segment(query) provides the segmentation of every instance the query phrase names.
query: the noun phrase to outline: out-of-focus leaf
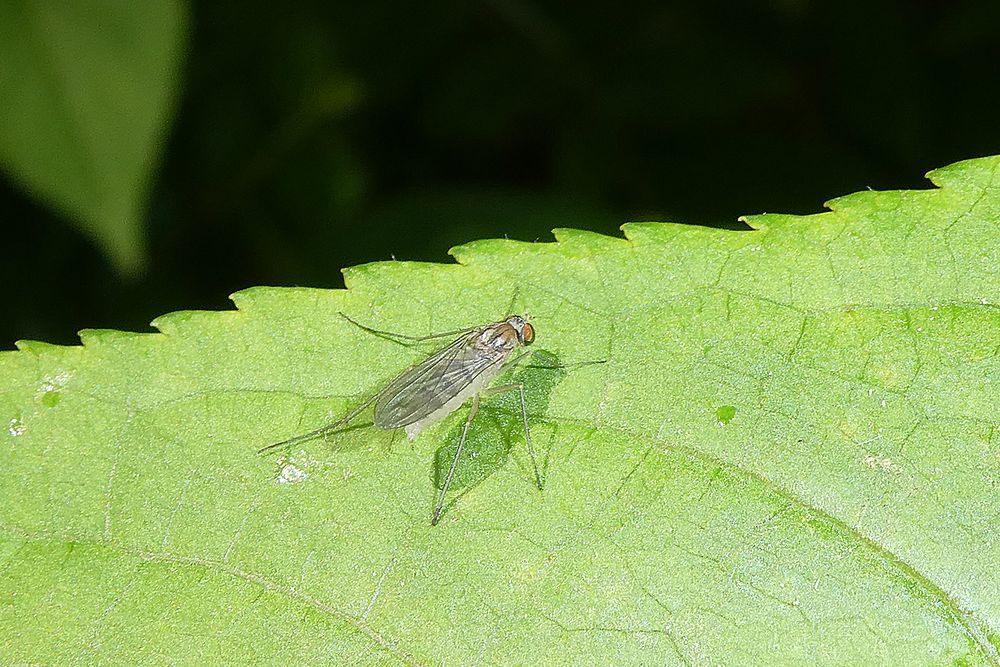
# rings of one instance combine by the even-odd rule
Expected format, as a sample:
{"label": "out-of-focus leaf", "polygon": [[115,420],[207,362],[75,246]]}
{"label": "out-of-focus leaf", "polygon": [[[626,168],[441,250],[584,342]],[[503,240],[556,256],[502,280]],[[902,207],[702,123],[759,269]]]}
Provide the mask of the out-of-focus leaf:
{"label": "out-of-focus leaf", "polygon": [[132,273],[143,267],[145,249],[142,222],[149,181],[157,163],[178,80],[185,33],[185,8],[181,0],[150,0],[136,3],[95,0],[65,3],[40,0],[12,0],[0,6],[0,164],[25,187],[72,219],[94,237],[121,272]]}

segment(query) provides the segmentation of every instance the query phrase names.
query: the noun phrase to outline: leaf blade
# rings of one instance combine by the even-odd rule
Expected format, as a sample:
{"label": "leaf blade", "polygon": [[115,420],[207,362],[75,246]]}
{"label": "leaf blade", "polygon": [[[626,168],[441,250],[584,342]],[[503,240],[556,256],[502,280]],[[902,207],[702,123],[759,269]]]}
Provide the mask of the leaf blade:
{"label": "leaf blade", "polygon": [[[91,630],[113,596],[128,584],[128,568],[152,561],[183,582],[190,562],[209,572],[212,583],[197,598],[160,578],[136,592],[162,606],[190,601],[198,609],[218,588],[219,618],[238,626],[240,602],[260,594],[286,621],[182,641],[169,633],[156,650],[180,660],[244,656],[251,639],[261,656],[300,655],[379,662],[444,663],[613,659],[618,662],[962,662],[996,665],[1000,616],[995,529],[1000,468],[992,397],[1000,377],[996,234],[997,157],[947,167],[945,189],[913,193],[865,193],[835,200],[831,214],[753,219],[763,230],[745,233],[653,224],[628,225],[625,240],[561,230],[555,245],[483,240],[454,250],[459,266],[386,263],[353,268],[345,291],[258,288],[235,295],[235,313],[177,313],[157,321],[161,335],[89,334],[82,349],[39,346],[1,355],[0,417],[18,420],[0,439],[8,449],[0,522],[7,567],[22,573],[0,585],[0,628],[21,633],[11,613]],[[436,466],[462,415],[424,433],[413,448],[391,444],[389,435],[359,428],[273,458],[255,458],[256,447],[333,419],[421,354],[361,335],[336,313],[369,311],[374,326],[418,334],[488,321],[509,304],[511,283],[536,324],[537,344],[564,361],[609,359],[553,378],[538,370],[527,376],[534,440],[545,461],[545,493],[534,488],[513,404],[492,400],[470,441],[468,464],[485,472],[467,477],[437,528],[428,526]],[[75,570],[49,566],[32,579],[37,558],[55,561],[73,543],[124,553],[128,562],[108,576],[115,585],[88,584],[74,593]],[[154,611],[142,605],[111,622],[94,655],[146,659],[144,629],[127,621]],[[42,632],[12,644],[4,660],[41,660],[54,655]],[[296,615],[305,597],[323,606],[332,646],[311,642],[316,623]],[[68,612],[81,593],[97,598],[87,619]],[[82,631],[73,646],[84,652],[91,636]],[[975,230],[973,245],[959,229]]]}

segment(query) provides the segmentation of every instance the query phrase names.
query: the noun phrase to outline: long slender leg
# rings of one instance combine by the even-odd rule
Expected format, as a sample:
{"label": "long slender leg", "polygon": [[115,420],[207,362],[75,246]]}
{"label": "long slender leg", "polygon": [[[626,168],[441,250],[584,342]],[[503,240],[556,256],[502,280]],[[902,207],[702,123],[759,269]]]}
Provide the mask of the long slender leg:
{"label": "long slender leg", "polygon": [[[523,366],[525,368],[557,370],[555,369],[566,369],[607,363],[609,359],[602,359],[598,360],[590,360],[578,362],[573,362],[566,364],[561,363],[555,364],[538,364],[530,363]],[[523,353],[534,357],[539,356],[537,351],[533,351],[529,353]]]}
{"label": "long slender leg", "polygon": [[528,425],[525,390],[523,384],[518,384],[517,387],[519,393],[523,425],[526,441],[526,446],[533,465],[537,488],[542,491],[543,485],[538,466],[532,440],[530,434],[530,430]]}
{"label": "long slender leg", "polygon": [[341,312],[339,314],[349,322],[361,329],[372,334],[380,336],[385,336],[418,342],[454,336],[471,331],[475,327],[453,330],[422,336],[415,336],[382,330],[377,329],[361,324],[345,314]]}
{"label": "long slender leg", "polygon": [[452,462],[444,483],[440,492],[432,518],[432,525],[436,525],[440,517],[447,491],[452,481],[464,445],[472,422],[478,411],[480,403],[480,395],[474,395],[472,404],[464,426],[463,431]]}
{"label": "long slender leg", "polygon": [[537,486],[541,490],[543,485],[537,462],[528,424],[526,404],[526,396],[523,383],[498,385],[485,390],[479,394],[483,397],[503,392],[517,390],[519,393],[522,419],[526,441],[526,447],[532,462]]}
{"label": "long slender leg", "polygon": [[521,367],[523,368],[557,370],[568,369],[608,363],[607,359],[603,360],[593,360],[578,362],[573,362],[565,364],[544,365],[538,364],[526,364]]}
{"label": "long slender leg", "polygon": [[366,408],[378,398],[379,394],[368,399],[354,409],[344,417],[330,424],[306,433],[261,448],[257,451],[258,455],[283,446],[288,446],[317,437],[346,425],[356,417]]}

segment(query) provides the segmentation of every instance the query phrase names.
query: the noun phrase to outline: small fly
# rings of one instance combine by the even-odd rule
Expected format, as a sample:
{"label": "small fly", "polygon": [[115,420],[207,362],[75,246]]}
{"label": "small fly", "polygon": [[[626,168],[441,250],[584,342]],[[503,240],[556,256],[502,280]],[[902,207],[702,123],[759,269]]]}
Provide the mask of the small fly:
{"label": "small fly", "polygon": [[457,335],[452,343],[400,374],[377,393],[339,420],[315,430],[260,449],[259,453],[311,439],[345,426],[374,403],[374,426],[386,430],[403,428],[411,441],[424,429],[448,416],[471,398],[472,402],[453,460],[438,496],[431,523],[435,526],[441,515],[446,494],[454,476],[470,427],[479,409],[481,400],[490,395],[511,391],[518,391],[526,445],[533,466],[536,484],[541,490],[542,484],[528,424],[524,384],[516,383],[488,386],[504,368],[516,364],[527,352],[514,356],[515,351],[534,342],[535,332],[527,316],[511,315],[501,321],[482,326],[420,337],[409,336],[365,327],[342,313],[343,317],[360,328],[376,335],[400,338],[417,342]]}

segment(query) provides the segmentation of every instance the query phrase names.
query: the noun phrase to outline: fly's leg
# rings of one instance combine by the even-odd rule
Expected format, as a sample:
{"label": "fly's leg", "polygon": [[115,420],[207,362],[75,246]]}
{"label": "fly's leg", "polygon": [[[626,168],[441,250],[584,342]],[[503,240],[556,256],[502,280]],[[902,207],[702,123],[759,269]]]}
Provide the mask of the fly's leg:
{"label": "fly's leg", "polygon": [[[393,429],[391,433],[390,441],[389,446],[389,453],[392,453],[395,440],[399,433],[399,429]],[[412,452],[414,450],[414,446],[412,441],[407,438],[407,442],[409,442],[409,446]]]}
{"label": "fly's leg", "polygon": [[283,441],[268,445],[258,450],[256,454],[261,454],[277,448],[290,446],[297,443],[315,438],[340,428],[346,425],[350,422],[377,399],[379,395],[378,394],[363,402],[344,417],[339,420],[317,429],[291,438]]}
{"label": "fly's leg", "polygon": [[526,447],[532,462],[537,487],[541,492],[543,485],[537,462],[528,424],[525,392],[523,383],[517,385],[519,392],[523,426],[526,440]]}
{"label": "fly's leg", "polygon": [[478,411],[481,399],[492,395],[509,391],[518,391],[520,400],[521,412],[527,450],[531,459],[537,486],[541,491],[543,485],[528,425],[526,396],[523,384],[504,384],[484,390],[473,397],[473,402],[466,420],[456,452],[440,493],[432,519],[432,525],[436,525],[440,517],[443,507],[446,493],[451,483],[472,422]]}
{"label": "fly's leg", "polygon": [[422,336],[415,336],[377,329],[361,324],[345,314],[340,312],[341,317],[362,330],[377,336],[406,340],[414,342],[422,342],[435,339],[450,337],[469,332],[476,327],[454,330]]}
{"label": "fly's leg", "polygon": [[[576,368],[607,363],[609,359],[600,359],[598,360],[592,360],[577,362],[572,362],[567,364],[559,363],[554,364],[534,363],[525,364],[523,367],[527,368],[555,370]],[[539,356],[537,351],[533,351],[525,354],[534,357]]]}
{"label": "fly's leg", "polygon": [[532,463],[536,482],[538,489],[542,490],[543,486],[528,425],[525,388],[523,384],[517,383],[500,385],[484,390],[480,395],[484,397],[495,394],[511,391],[518,391],[520,400],[521,413],[527,449]]}
{"label": "fly's leg", "polygon": [[463,431],[452,462],[439,495],[432,518],[432,525],[436,525],[441,515],[446,494],[454,476],[464,444],[466,440],[471,424],[478,411],[480,402],[480,394],[474,396],[472,404],[464,426]]}

